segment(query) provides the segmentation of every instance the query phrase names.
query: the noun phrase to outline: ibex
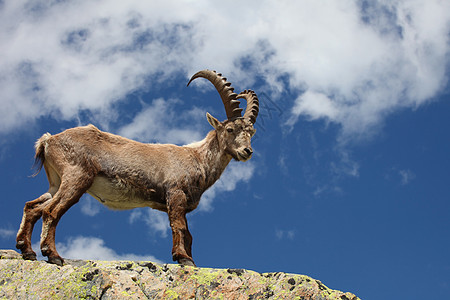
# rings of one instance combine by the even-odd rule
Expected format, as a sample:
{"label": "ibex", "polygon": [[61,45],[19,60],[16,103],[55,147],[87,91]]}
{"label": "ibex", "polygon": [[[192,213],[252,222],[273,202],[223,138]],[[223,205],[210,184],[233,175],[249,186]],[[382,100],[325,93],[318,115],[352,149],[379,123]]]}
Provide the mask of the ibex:
{"label": "ibex", "polygon": [[[17,236],[17,248],[21,250],[23,259],[36,260],[36,254],[31,247],[31,237],[34,225],[42,216],[43,222],[40,243],[42,255],[47,256],[50,263],[63,265],[64,261],[57,251],[55,244],[55,229],[62,215],[86,192],[108,207],[114,209],[130,209],[140,207],[148,207],[167,212],[173,237],[172,259],[180,264],[195,266],[191,253],[192,237],[188,229],[186,214],[197,207],[203,193],[217,181],[231,160],[246,161],[252,157],[251,137],[255,134],[254,124],[259,110],[259,102],[255,93],[249,89],[238,94],[234,93],[230,83],[219,73],[205,69],[193,75],[188,84],[198,77],[206,78],[215,86],[224,104],[227,120],[220,122],[207,112],[207,119],[213,128],[202,141],[184,146],[169,144],[144,144],[113,134],[101,131],[92,125],[68,129],[56,135],[45,134],[37,141],[35,158],[39,170],[44,166],[49,184],[48,192],[36,199],[25,204],[22,221]],[[245,99],[247,103],[245,112],[242,118],[238,99]]]}

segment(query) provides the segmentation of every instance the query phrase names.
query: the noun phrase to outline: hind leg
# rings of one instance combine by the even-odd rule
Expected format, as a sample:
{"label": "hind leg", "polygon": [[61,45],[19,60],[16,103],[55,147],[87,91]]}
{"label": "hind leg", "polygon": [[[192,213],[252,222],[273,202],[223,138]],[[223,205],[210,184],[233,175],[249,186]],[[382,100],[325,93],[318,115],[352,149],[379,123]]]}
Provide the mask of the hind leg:
{"label": "hind leg", "polygon": [[36,199],[25,204],[23,215],[21,223],[16,239],[16,248],[21,250],[22,256],[24,259],[31,260],[36,260],[36,253],[32,250],[31,243],[31,238],[33,229],[35,224],[40,218],[42,214],[42,209],[46,202],[52,199],[52,194],[48,192]]}
{"label": "hind leg", "polygon": [[49,184],[49,191],[38,198],[25,204],[22,220],[16,239],[16,248],[20,249],[22,253],[22,258],[30,260],[36,260],[36,253],[32,250],[31,239],[32,234],[35,223],[41,218],[44,207],[48,204],[57,191],[61,182],[59,176],[52,167],[45,163],[44,166]]}
{"label": "hind leg", "polygon": [[48,262],[59,265],[63,265],[64,260],[57,252],[55,244],[55,237],[56,227],[60,219],[65,212],[76,203],[78,202],[80,198],[88,189],[91,185],[93,180],[93,176],[90,176],[80,170],[72,170],[64,173],[69,175],[63,175],[61,184],[59,189],[54,196],[49,204],[45,206],[42,212],[42,216],[43,220],[40,246],[42,254],[48,257]]}

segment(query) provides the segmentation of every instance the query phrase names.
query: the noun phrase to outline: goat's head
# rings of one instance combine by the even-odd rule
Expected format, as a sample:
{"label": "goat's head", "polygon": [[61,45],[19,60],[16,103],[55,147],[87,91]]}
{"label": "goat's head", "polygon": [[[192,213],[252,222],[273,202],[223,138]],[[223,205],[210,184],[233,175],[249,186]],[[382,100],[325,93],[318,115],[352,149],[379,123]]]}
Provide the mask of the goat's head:
{"label": "goat's head", "polygon": [[[256,130],[253,126],[256,120],[259,110],[259,102],[255,92],[247,89],[239,94],[234,93],[230,82],[218,72],[207,70],[196,72],[189,81],[188,85],[195,79],[201,77],[208,79],[215,87],[219,93],[223,102],[227,116],[227,120],[220,122],[207,112],[207,121],[215,128],[219,142],[219,146],[228,154],[236,160],[243,161],[249,160],[253,152],[251,145],[251,137],[255,134]],[[237,99],[245,99],[247,104],[244,116],[241,116],[242,108],[239,107],[240,101]]]}

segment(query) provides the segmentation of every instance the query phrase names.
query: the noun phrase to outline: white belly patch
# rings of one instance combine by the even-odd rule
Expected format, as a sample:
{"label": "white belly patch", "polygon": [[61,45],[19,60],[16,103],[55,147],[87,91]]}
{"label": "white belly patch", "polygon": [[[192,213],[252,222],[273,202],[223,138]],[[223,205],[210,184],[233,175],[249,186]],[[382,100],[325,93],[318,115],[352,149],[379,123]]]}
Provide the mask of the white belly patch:
{"label": "white belly patch", "polygon": [[160,203],[152,201],[150,197],[147,199],[143,198],[134,190],[116,181],[110,180],[109,178],[102,176],[96,176],[92,185],[87,192],[88,193],[106,206],[112,209],[124,210],[125,209],[131,209],[139,207],[152,207],[152,208],[165,211],[166,210],[166,206]]}

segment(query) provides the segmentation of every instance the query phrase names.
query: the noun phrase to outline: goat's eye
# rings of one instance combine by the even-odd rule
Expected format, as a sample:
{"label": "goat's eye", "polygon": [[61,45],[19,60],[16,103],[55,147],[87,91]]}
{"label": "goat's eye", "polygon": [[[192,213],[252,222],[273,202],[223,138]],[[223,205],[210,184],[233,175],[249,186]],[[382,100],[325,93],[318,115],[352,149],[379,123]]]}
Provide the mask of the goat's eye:
{"label": "goat's eye", "polygon": [[234,131],[233,128],[227,128],[227,132],[232,133]]}

